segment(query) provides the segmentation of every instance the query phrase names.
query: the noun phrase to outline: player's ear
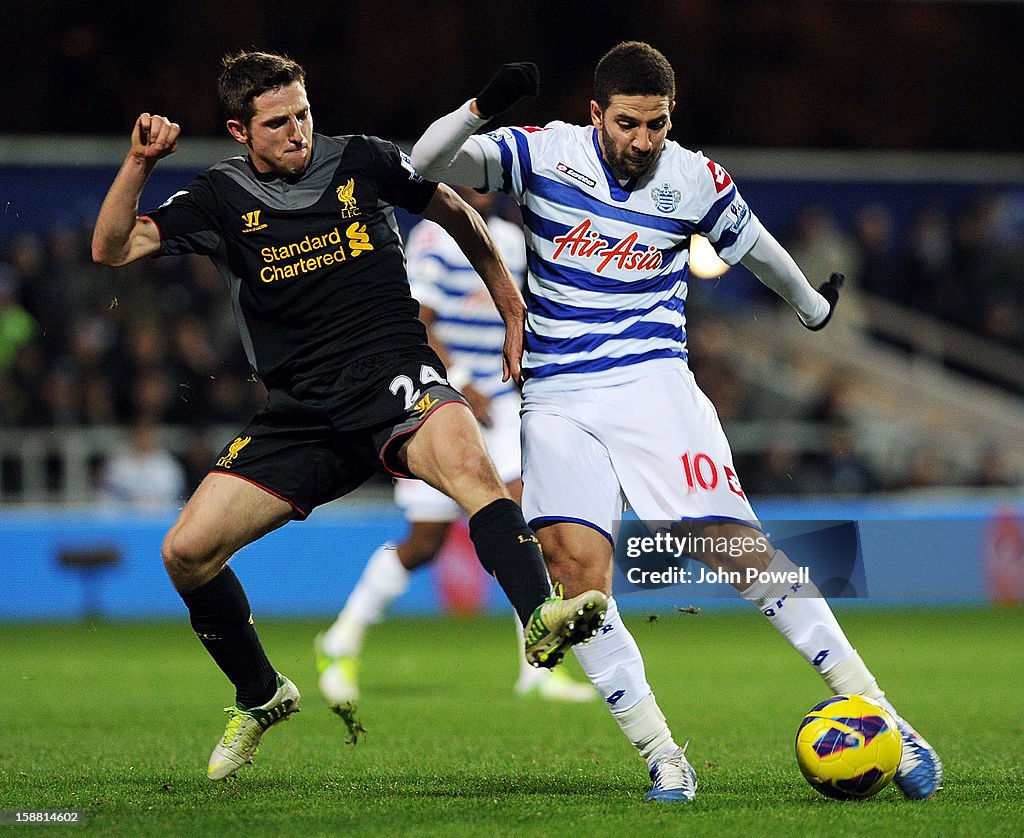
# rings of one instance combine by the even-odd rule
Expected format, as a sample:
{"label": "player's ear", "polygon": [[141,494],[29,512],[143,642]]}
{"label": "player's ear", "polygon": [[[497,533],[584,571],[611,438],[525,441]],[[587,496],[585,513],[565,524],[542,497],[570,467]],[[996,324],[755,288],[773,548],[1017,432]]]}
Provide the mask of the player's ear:
{"label": "player's ear", "polygon": [[593,127],[600,128],[602,124],[603,110],[596,100],[591,100],[590,105],[590,111]]}
{"label": "player's ear", "polygon": [[249,134],[247,128],[240,120],[234,119],[229,119],[226,123],[227,129],[232,138],[244,145],[248,145],[249,139]]}

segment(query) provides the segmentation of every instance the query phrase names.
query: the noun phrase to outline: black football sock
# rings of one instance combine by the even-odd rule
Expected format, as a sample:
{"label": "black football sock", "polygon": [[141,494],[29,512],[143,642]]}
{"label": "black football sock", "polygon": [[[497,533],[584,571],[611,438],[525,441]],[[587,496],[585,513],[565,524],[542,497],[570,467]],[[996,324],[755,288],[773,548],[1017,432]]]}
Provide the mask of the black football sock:
{"label": "black football sock", "polygon": [[550,595],[551,586],[536,536],[526,523],[520,508],[513,500],[502,497],[476,512],[469,520],[470,535],[481,564],[496,579],[515,609],[523,625],[526,626],[535,608]]}
{"label": "black football sock", "polygon": [[240,582],[232,570],[226,565],[213,579],[198,588],[181,595],[190,613],[192,627],[208,652],[236,688],[236,703],[244,709],[264,704],[277,690],[277,676],[265,653],[253,624],[248,600]]}

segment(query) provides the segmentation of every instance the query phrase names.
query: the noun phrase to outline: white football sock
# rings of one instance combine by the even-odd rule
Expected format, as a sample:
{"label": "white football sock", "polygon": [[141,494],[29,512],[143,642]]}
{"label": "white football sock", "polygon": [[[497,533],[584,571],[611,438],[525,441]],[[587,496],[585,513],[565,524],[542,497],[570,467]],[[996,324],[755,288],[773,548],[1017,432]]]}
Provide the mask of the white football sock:
{"label": "white football sock", "polygon": [[[743,597],[757,606],[768,618],[772,624],[820,674],[839,665],[853,654],[854,650],[835,617],[829,605],[813,582],[795,584],[757,581],[741,593]],[[777,551],[767,569],[771,573],[783,573],[796,572],[799,568],[781,551]]]}
{"label": "white football sock", "polygon": [[356,585],[335,622],[327,631],[323,639],[323,649],[331,657],[357,656],[361,650],[365,629],[380,620],[391,602],[405,591],[408,584],[409,572],[398,558],[395,546],[391,544],[384,544],[377,549],[367,563]]}
{"label": "white football sock", "polygon": [[664,716],[657,704],[653,693],[649,693],[640,703],[623,712],[613,712],[613,716],[627,737],[638,751],[647,764],[649,769],[653,767],[659,757],[677,750],[678,746],[673,739]]}
{"label": "white football sock", "polygon": [[583,670],[607,704],[620,727],[650,766],[657,756],[676,749],[676,745],[646,680],[644,663],[636,642],[621,620],[614,597],[609,597],[605,620],[597,635],[587,643],[574,646],[573,650]]}
{"label": "white football sock", "polygon": [[821,673],[823,678],[834,694],[860,694],[874,700],[898,717],[894,708],[878,685],[874,677],[863,662],[858,653],[854,650],[848,658],[840,663]]}

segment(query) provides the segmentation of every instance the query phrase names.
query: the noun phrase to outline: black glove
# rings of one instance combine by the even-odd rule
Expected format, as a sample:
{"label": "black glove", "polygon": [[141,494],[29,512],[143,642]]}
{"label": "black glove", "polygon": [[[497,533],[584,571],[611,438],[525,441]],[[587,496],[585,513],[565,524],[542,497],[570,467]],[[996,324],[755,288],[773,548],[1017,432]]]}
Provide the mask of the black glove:
{"label": "black glove", "polygon": [[822,322],[814,326],[803,325],[811,331],[818,331],[825,327],[830,320],[838,302],[840,289],[845,281],[845,275],[837,272],[831,274],[830,279],[819,287],[818,292],[825,298],[829,305],[829,312]]}
{"label": "black glove", "polygon": [[493,118],[511,107],[524,95],[536,96],[539,91],[539,71],[536,64],[529,62],[503,64],[476,98],[476,109],[488,119]]}

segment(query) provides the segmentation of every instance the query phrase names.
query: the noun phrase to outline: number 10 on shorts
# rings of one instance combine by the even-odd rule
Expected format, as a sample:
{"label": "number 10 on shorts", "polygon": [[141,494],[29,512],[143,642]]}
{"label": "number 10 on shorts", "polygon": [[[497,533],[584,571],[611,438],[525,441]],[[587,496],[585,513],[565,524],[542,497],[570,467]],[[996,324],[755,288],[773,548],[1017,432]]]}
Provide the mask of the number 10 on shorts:
{"label": "number 10 on shorts", "polygon": [[680,457],[688,494],[694,494],[699,490],[714,491],[718,486],[722,474],[730,491],[745,499],[739,480],[734,470],[729,465],[718,466],[707,453],[699,452],[695,454],[686,451]]}

